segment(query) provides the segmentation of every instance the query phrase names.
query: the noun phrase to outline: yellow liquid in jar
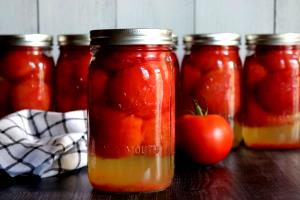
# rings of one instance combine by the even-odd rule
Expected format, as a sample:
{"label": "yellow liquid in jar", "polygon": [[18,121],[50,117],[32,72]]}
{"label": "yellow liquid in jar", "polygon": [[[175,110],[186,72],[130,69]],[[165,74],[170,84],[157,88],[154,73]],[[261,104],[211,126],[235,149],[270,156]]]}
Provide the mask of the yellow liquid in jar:
{"label": "yellow liquid in jar", "polygon": [[257,148],[274,149],[282,149],[295,148],[300,147],[300,122],[297,122],[293,124],[284,125],[280,125],[265,127],[251,127],[243,126],[242,129],[243,138],[245,142],[245,144],[249,147]]}
{"label": "yellow liquid in jar", "polygon": [[105,191],[122,192],[144,192],[159,191],[164,189],[168,187],[171,183],[173,177],[174,171],[174,156],[131,156],[122,158],[112,159],[108,159],[99,157],[95,155],[89,155],[88,160],[88,172],[90,181],[95,188]]}

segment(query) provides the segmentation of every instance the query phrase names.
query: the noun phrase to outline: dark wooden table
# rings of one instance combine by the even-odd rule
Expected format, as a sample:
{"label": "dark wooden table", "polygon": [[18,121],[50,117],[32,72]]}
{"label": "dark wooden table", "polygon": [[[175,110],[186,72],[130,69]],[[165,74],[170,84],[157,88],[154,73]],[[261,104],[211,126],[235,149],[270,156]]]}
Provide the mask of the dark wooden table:
{"label": "dark wooden table", "polygon": [[232,152],[228,158],[219,164],[212,167],[205,167],[192,163],[181,155],[178,154],[176,158],[176,171],[173,183],[170,188],[163,192],[143,194],[138,193],[130,194],[113,194],[94,191],[89,183],[85,169],[69,174],[58,177],[43,179],[32,177],[28,177],[10,178],[4,175],[0,176],[0,200],[13,199],[39,199],[43,200],[50,199],[58,200],[77,199],[180,199],[178,200],[187,199],[265,199],[286,199],[290,200],[295,199],[300,199],[300,150],[276,151],[255,151],[241,148]]}

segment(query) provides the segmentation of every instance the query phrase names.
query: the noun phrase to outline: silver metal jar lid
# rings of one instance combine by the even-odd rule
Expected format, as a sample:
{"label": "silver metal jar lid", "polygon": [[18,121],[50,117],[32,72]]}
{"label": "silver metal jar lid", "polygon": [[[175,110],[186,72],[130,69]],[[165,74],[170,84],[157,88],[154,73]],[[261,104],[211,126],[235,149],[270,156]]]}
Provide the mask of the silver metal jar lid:
{"label": "silver metal jar lid", "polygon": [[171,45],[173,44],[172,37],[172,33],[170,30],[164,29],[105,29],[103,30],[94,30],[90,31],[91,44],[94,45]]}
{"label": "silver metal jar lid", "polygon": [[183,39],[183,41],[184,45],[189,46],[196,44],[197,45],[217,45],[232,46],[236,46],[240,45],[241,38],[239,34],[233,33],[213,33],[209,34],[196,34],[186,35]]}
{"label": "silver metal jar lid", "polygon": [[59,46],[72,45],[89,45],[90,41],[89,35],[87,34],[70,34],[66,35],[59,35],[57,36],[58,44]]}
{"label": "silver metal jar lid", "polygon": [[252,34],[246,35],[246,45],[258,45],[256,44],[263,45],[291,45],[300,44],[300,34],[298,33],[283,33],[281,34]]}
{"label": "silver metal jar lid", "polygon": [[172,33],[172,38],[173,44],[174,46],[178,46],[178,35],[174,33]]}
{"label": "silver metal jar lid", "polygon": [[43,47],[47,47],[52,46],[53,42],[53,37],[49,35],[43,34],[21,34],[17,35],[0,35],[0,45],[15,46],[26,46]]}

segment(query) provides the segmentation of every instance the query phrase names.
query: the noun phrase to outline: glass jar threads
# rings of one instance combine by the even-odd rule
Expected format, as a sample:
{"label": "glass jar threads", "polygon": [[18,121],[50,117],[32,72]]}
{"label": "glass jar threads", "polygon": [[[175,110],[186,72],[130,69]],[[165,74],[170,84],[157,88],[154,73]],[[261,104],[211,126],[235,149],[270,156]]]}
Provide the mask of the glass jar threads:
{"label": "glass jar threads", "polygon": [[241,61],[238,53],[240,41],[240,36],[232,33],[219,33],[215,34],[197,34],[184,37],[184,42],[186,45],[187,51],[183,61],[181,73],[181,96],[180,115],[191,113],[193,111],[194,101],[198,102],[202,109],[207,110],[209,114],[219,114],[229,121],[234,130],[234,146],[238,146],[241,140],[241,132],[238,120],[240,116],[241,98],[240,92],[241,88],[241,69],[242,71]]}
{"label": "glass jar threads", "polygon": [[3,116],[12,112],[24,109],[31,109],[52,110],[52,80],[54,64],[53,59],[51,55],[52,37],[48,35],[38,34],[26,34],[24,35],[0,35],[0,89],[1,93],[0,104],[0,116]]}
{"label": "glass jar threads", "polygon": [[268,34],[246,35],[246,43],[248,47],[248,56],[246,57],[243,76],[244,82],[243,98],[245,102],[243,108],[243,135],[245,143],[248,147],[254,148],[281,149],[300,147],[300,123],[299,119],[300,99],[300,84],[299,75],[300,65],[299,60],[300,34]]}
{"label": "glass jar threads", "polygon": [[145,192],[163,190],[169,186],[173,177],[174,159],[174,120],[175,116],[174,93],[174,64],[172,60],[172,42],[171,31],[158,29],[116,29],[114,30],[97,30],[91,31],[92,60],[90,65],[89,80],[89,101],[88,105],[89,133],[88,172],[90,181],[94,188],[106,191],[121,192]]}
{"label": "glass jar threads", "polygon": [[60,47],[60,53],[57,64],[55,73],[56,75],[55,83],[56,101],[56,110],[60,112],[65,112],[73,110],[87,109],[87,80],[89,64],[91,56],[89,45],[89,35],[58,35],[58,43]]}

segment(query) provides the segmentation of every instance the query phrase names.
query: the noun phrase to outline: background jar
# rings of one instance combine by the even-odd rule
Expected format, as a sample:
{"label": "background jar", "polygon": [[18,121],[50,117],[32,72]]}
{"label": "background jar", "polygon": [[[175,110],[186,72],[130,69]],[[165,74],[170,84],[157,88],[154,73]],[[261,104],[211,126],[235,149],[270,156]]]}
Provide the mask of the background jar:
{"label": "background jar", "polygon": [[300,67],[299,60],[300,34],[268,34],[246,35],[246,43],[248,47],[248,53],[245,62],[243,78],[244,82],[243,97],[244,101],[243,112],[243,134],[246,145],[252,148],[281,149],[300,147],[300,123],[299,119],[300,99],[300,84],[299,73]]}
{"label": "background jar", "polygon": [[171,58],[172,50],[172,40],[170,31],[157,29],[116,29],[114,30],[99,30],[91,31],[91,46],[93,54],[89,74],[89,95],[88,112],[89,126],[88,169],[89,179],[94,188],[106,191],[123,192],[145,192],[162,190],[168,187],[171,183],[174,171],[174,127],[175,123],[174,64]]}
{"label": "background jar", "polygon": [[52,80],[54,63],[51,55],[52,37],[48,35],[38,34],[26,34],[24,35],[0,35],[0,89],[1,93],[0,102],[0,115],[3,116],[12,112],[24,109],[31,109],[52,110]]}
{"label": "background jar", "polygon": [[91,56],[89,45],[89,35],[58,35],[58,44],[60,47],[60,52],[56,68],[55,75],[55,90],[56,110],[60,112],[65,112],[73,110],[87,109],[87,80],[89,64]]}
{"label": "background jar", "polygon": [[198,34],[185,36],[184,41],[188,49],[187,53],[184,58],[181,71],[181,96],[180,115],[188,114],[194,111],[194,101],[197,101],[203,109],[208,111],[208,114],[218,114],[223,116],[231,125],[234,130],[234,147],[238,146],[241,140],[241,130],[238,121],[240,117],[241,97],[240,93],[241,87],[241,72],[242,68],[239,53],[240,36],[232,33],[219,33],[217,34]]}

